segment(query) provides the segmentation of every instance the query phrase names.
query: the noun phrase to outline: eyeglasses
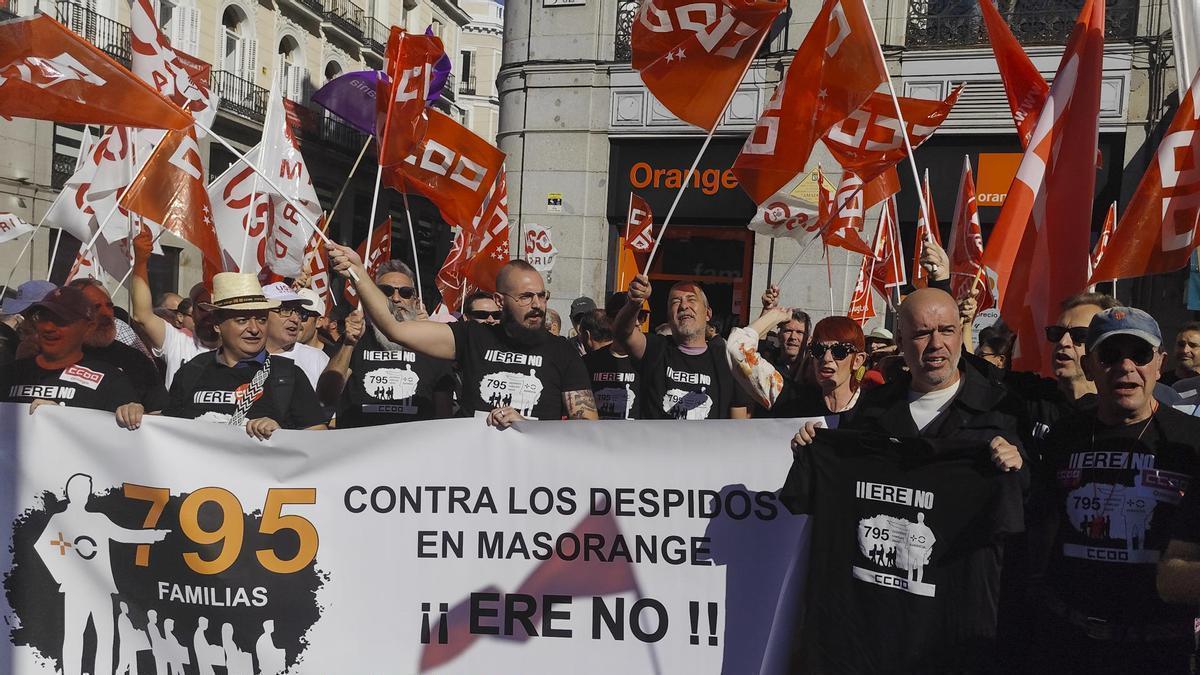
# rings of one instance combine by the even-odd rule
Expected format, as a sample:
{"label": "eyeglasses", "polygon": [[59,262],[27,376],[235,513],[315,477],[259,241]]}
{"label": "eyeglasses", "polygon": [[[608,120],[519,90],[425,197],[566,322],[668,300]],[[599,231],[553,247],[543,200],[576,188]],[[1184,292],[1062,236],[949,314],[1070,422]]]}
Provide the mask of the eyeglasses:
{"label": "eyeglasses", "polygon": [[833,357],[836,361],[842,361],[858,350],[852,345],[844,342],[831,345],[827,345],[822,343],[815,343],[809,346],[809,354],[815,359],[822,360],[827,352],[832,353]]}
{"label": "eyeglasses", "polygon": [[1135,343],[1131,342],[1123,346],[1109,342],[1102,343],[1096,350],[1096,355],[1102,365],[1109,367],[1121,363],[1127,358],[1138,366],[1146,366],[1152,361],[1155,355],[1155,348],[1147,343],[1139,340]]}
{"label": "eyeglasses", "polygon": [[282,306],[270,309],[269,311],[283,318],[287,318],[293,316],[297,316],[301,313],[299,308]]}
{"label": "eyeglasses", "polygon": [[407,300],[411,299],[416,296],[416,288],[405,286],[398,287],[385,284],[378,284],[377,286],[382,293],[389,298],[398,292],[402,299]]}
{"label": "eyeglasses", "polygon": [[551,297],[548,291],[535,292],[526,292],[516,295],[505,293],[502,294],[512,299],[520,306],[528,306],[532,304],[535,298],[545,303]]}
{"label": "eyeglasses", "polygon": [[1088,329],[1087,327],[1073,327],[1069,328],[1057,325],[1050,325],[1045,328],[1045,332],[1047,340],[1052,343],[1059,343],[1065,335],[1069,334],[1073,343],[1080,346],[1086,342]]}
{"label": "eyeglasses", "polygon": [[504,315],[502,310],[493,311],[481,310],[472,310],[468,313],[471,318],[478,321],[482,321],[490,319],[500,321]]}

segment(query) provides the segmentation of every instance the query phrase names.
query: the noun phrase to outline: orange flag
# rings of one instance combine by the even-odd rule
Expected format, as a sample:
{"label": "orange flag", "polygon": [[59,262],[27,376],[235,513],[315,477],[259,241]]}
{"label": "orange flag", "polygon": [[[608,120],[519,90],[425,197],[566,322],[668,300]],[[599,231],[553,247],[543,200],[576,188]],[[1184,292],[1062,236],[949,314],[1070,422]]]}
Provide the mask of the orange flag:
{"label": "orange flag", "polygon": [[632,65],[656,99],[681,120],[707,130],[714,129],[775,18],[788,6],[783,0],[722,0],[698,5],[692,0],[646,0],[634,19],[632,30]]}
{"label": "orange flag", "polygon": [[864,203],[865,188],[857,175],[847,171],[843,175],[835,196],[830,194],[823,186],[823,177],[819,182],[818,197],[822,223],[828,223],[821,232],[825,246],[833,246],[856,252],[868,257],[872,257],[872,249],[860,238],[863,222]]}
{"label": "orange flag", "polygon": [[387,44],[387,79],[380,78],[376,93],[378,156],[379,165],[387,167],[401,163],[426,132],[427,118],[422,114],[431,83],[433,66],[444,52],[442,41],[434,36],[411,34],[393,25]]}
{"label": "orange flag", "polygon": [[[917,227],[914,242],[914,251],[912,268],[913,272],[912,285],[917,288],[925,288],[928,284],[928,271],[923,267],[919,263],[925,242],[932,242],[941,245],[940,228],[933,201],[928,176],[928,170],[926,170],[923,180],[923,193],[925,200],[925,208],[919,211]],[[929,221],[925,221],[928,214]]]}
{"label": "orange flag", "polygon": [[745,192],[760,206],[803,174],[814,144],[832,127],[846,118],[868,99],[876,87],[885,82],[886,71],[862,0],[826,0],[806,37],[793,58],[784,79],[778,86],[734,163],[733,170]]}
{"label": "orange flag", "polygon": [[988,309],[994,306],[994,299],[991,295],[991,289],[984,287],[982,276],[983,241],[976,202],[974,181],[969,158],[964,155],[964,162],[951,230],[951,238],[949,250],[952,295],[959,300],[966,298],[974,290],[983,290],[979,297],[978,310]]}
{"label": "orange flag", "polygon": [[205,281],[209,283],[213,275],[222,270],[221,264],[222,256],[214,225],[210,200],[203,181],[204,170],[194,130],[189,128],[183,131],[169,131],[158,144],[120,199],[120,205],[156,223],[197,247],[201,251]]}
{"label": "orange flag", "polygon": [[852,319],[863,325],[871,318],[876,317],[871,280],[874,274],[874,269],[878,266],[879,261],[869,256],[864,256],[851,300],[847,315]]}
{"label": "orange flag", "polygon": [[889,198],[881,212],[873,246],[873,255],[876,260],[871,279],[872,284],[883,297],[890,298],[892,288],[904,285],[907,281],[897,223],[895,199]]}
{"label": "orange flag", "polygon": [[19,117],[73,124],[96,124],[179,130],[192,125],[191,116],[99,49],[45,14],[0,22],[0,117]]}
{"label": "orange flag", "polygon": [[1049,93],[1049,86],[1012,33],[998,11],[993,0],[978,0],[1012,114],[1023,149],[1027,149],[1040,113]]}
{"label": "orange flag", "polygon": [[1099,259],[1088,283],[1168,272],[1184,267],[1198,244],[1197,228],[1200,220],[1200,133],[1200,74],[1183,97],[1172,122],[1158,148],[1155,157],[1143,175],[1108,244],[1121,253]]}
{"label": "orange flag", "polygon": [[445,306],[448,311],[456,311],[462,306],[466,296],[470,294],[468,288],[464,285],[463,266],[465,255],[465,241],[464,232],[460,229],[455,235],[451,248],[442,266],[434,277],[435,284],[441,296],[441,304]]}
{"label": "orange flag", "polygon": [[436,204],[449,223],[460,225],[473,222],[503,167],[504,153],[451,118],[435,110],[427,110],[428,126],[424,136],[404,162],[384,172],[384,184],[402,192],[418,192]]}
{"label": "orange flag", "polygon": [[[1086,288],[1097,147],[1105,6],[1104,0],[1087,0],[1080,14],[1034,132],[983,255],[985,274],[995,282],[1001,315],[1017,336],[1013,369],[1048,372],[1050,344],[1043,338],[1044,327],[1055,319],[1061,300]],[[1126,259],[1126,255],[1108,257],[1105,262]],[[1155,172],[1153,164],[1142,184]],[[1161,208],[1155,200],[1152,211]],[[1196,218],[1193,210],[1189,228]]]}
{"label": "orange flag", "polygon": [[631,193],[624,237],[624,246],[631,251],[637,264],[639,273],[649,273],[644,269],[646,260],[654,245],[653,222],[653,213],[648,203],[638,195]]}
{"label": "orange flag", "polygon": [[[366,259],[367,239],[360,243],[357,251],[364,264],[368,277],[373,280],[380,265],[391,258],[392,228],[392,221],[390,215],[384,222],[380,223],[370,235],[371,251],[370,258]],[[356,290],[352,284],[346,284],[344,291],[344,297],[353,307],[357,307],[358,301]]]}
{"label": "orange flag", "polygon": [[502,168],[488,198],[475,221],[473,229],[476,234],[469,250],[469,254],[464,265],[464,277],[468,284],[483,291],[496,292],[496,274],[510,260],[509,241],[509,219],[508,215],[506,175]]}
{"label": "orange flag", "polygon": [[1110,206],[1100,236],[1094,249],[1089,259],[1089,281],[1095,269],[1103,258],[1108,249],[1110,240],[1115,229],[1116,215],[1116,209],[1117,205],[1115,201]]}
{"label": "orange flag", "polygon": [[310,280],[308,286],[321,297],[325,303],[326,313],[334,307],[334,299],[332,291],[329,260],[327,251],[323,241],[318,233],[314,231],[306,245],[305,256],[306,263],[305,270]]}

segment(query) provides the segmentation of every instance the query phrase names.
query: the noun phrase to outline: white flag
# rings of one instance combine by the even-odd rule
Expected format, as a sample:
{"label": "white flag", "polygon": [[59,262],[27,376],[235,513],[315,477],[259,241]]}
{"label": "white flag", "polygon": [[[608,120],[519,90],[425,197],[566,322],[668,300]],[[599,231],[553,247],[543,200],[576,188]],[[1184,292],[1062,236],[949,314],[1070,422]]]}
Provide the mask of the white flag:
{"label": "white flag", "polygon": [[[293,131],[294,127],[289,125],[282,95],[279,90],[279,77],[272,77],[273,84],[268,102],[261,146],[261,161],[258,165],[283,193],[271,195],[271,225],[267,235],[266,266],[276,274],[287,277],[299,276],[304,264],[304,253],[308,238],[322,211],[311,180]],[[260,189],[273,192],[265,181],[259,180]],[[304,211],[299,213],[288,200],[300,206]]]}
{"label": "white flag", "polygon": [[0,243],[6,242],[33,231],[34,227],[30,224],[22,220],[14,214],[8,213],[4,213],[0,215]]}

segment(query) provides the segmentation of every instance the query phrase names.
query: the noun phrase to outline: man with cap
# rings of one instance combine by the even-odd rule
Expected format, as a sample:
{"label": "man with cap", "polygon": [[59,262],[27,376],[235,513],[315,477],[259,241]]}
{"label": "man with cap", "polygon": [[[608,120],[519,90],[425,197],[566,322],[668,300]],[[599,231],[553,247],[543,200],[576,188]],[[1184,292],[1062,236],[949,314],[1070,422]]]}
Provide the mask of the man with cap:
{"label": "man with cap", "polygon": [[117,412],[121,423],[133,412],[127,404],[136,404],[137,396],[129,378],[118,367],[84,353],[85,338],[96,329],[95,313],[91,303],[79,289],[71,287],[56,288],[24,309],[23,314],[35,332],[41,351],[35,356],[19,359],[0,369],[0,401],[30,403],[30,413],[44,403]]}
{"label": "man with cap", "polygon": [[327,309],[323,298],[314,290],[310,288],[302,288],[296,293],[307,302],[301,309],[301,328],[298,342],[323,351],[324,345],[318,334],[319,329],[327,322],[326,313]]}
{"label": "man with cap", "polygon": [[587,354],[587,349],[582,339],[580,332],[580,325],[581,321],[585,315],[589,315],[597,309],[597,305],[593,299],[587,296],[580,296],[571,303],[569,316],[573,329],[574,336],[571,340],[581,356]]}
{"label": "man with cap", "polygon": [[1035,521],[1031,531],[1033,582],[1033,597],[1040,610],[1031,657],[1039,672],[1187,673],[1195,608],[1168,605],[1158,598],[1155,583],[1156,565],[1168,541],[1183,492],[1192,484],[1200,463],[1200,421],[1158,402],[1153,395],[1164,358],[1160,328],[1150,315],[1132,307],[1114,307],[1097,313],[1088,323],[1083,371],[1097,391],[1096,406],[1053,422],[1045,441],[1046,454],[1034,494]]}
{"label": "man with cap", "polygon": [[328,421],[305,374],[292,359],[267,353],[268,314],[281,302],[266,298],[255,275],[225,272],[214,275],[212,299],[204,308],[214,319],[221,342],[221,348],[196,356],[179,369],[172,383],[169,403],[163,415],[218,422],[244,427],[248,435],[265,441],[277,429],[325,429]]}
{"label": "man with cap", "polygon": [[306,299],[294,291],[288,283],[280,281],[263,287],[263,294],[269,300],[277,301],[278,305],[268,310],[268,319],[266,341],[268,354],[292,359],[306,375],[312,388],[316,390],[320,376],[329,364],[330,358],[321,350],[302,343],[301,336],[302,312],[309,306],[311,301]]}
{"label": "man with cap", "polygon": [[44,296],[58,287],[49,281],[39,280],[32,280],[24,283],[19,286],[15,297],[5,299],[0,307],[0,366],[4,366],[16,359],[18,345],[22,342],[18,329],[22,321],[22,312],[34,303],[41,300]]}

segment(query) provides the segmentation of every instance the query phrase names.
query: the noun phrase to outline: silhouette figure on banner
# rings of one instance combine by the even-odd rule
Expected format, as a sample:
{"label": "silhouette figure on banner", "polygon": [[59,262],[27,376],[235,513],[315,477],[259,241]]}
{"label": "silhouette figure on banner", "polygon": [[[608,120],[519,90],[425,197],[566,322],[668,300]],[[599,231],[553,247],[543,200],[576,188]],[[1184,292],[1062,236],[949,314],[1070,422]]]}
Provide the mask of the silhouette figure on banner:
{"label": "silhouette figure on banner", "polygon": [[936,539],[932,531],[925,523],[925,515],[922,511],[917,513],[917,524],[908,526],[908,566],[911,581],[922,582],[924,570],[931,560],[932,549]]}
{"label": "silhouette figure on banner", "polygon": [[64,675],[79,675],[83,672],[84,637],[90,619],[95,630],[96,644],[94,664],[89,670],[94,675],[112,675],[113,648],[116,629],[114,617],[113,597],[117,592],[110,556],[110,542],[130,544],[152,544],[166,538],[168,530],[137,530],[120,527],[103,514],[88,511],[87,506],[92,493],[92,479],[88,474],[77,473],[70,477],[65,485],[66,508],[51,517],[37,541],[36,551],[63,595],[63,632],[62,659]]}
{"label": "silhouette figure on banner", "polygon": [[274,623],[272,619],[263,622],[264,633],[257,640],[255,649],[259,670],[259,675],[278,675],[285,670],[285,652],[274,645],[273,637]]}
{"label": "silhouette figure on banner", "polygon": [[185,675],[184,666],[190,664],[190,657],[186,648],[180,642],[174,633],[175,624],[174,619],[169,618],[164,621],[163,628],[163,639],[166,651],[165,655],[168,675]]}
{"label": "silhouette figure on banner", "polygon": [[222,645],[224,653],[227,675],[255,675],[252,655],[240,649],[234,641],[234,628],[229,622],[222,625]]}
{"label": "silhouette figure on banner", "polygon": [[147,624],[146,629],[153,652],[156,675],[167,675],[166,670],[167,665],[166,652],[167,649],[164,638],[158,626],[158,615],[156,610],[151,609],[147,611]]}
{"label": "silhouette figure on banner", "polygon": [[225,667],[225,653],[221,644],[213,645],[209,643],[206,634],[209,624],[208,618],[203,616],[198,619],[197,628],[193,636],[193,648],[196,658],[199,675],[215,675],[214,667]]}
{"label": "silhouette figure on banner", "polygon": [[120,610],[117,620],[117,635],[119,643],[116,675],[138,675],[137,664],[137,653],[143,651],[149,651],[152,647],[146,634],[133,626],[127,603],[123,601],[119,603]]}

